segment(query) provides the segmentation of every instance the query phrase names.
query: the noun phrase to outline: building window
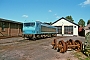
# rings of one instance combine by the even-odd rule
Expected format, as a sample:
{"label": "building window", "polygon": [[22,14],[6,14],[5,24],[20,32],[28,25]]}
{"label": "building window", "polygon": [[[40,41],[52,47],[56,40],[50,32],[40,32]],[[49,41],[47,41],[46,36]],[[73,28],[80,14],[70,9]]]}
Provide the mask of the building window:
{"label": "building window", "polygon": [[73,26],[64,26],[64,34],[73,34]]}
{"label": "building window", "polygon": [[73,27],[76,28],[76,26]]}
{"label": "building window", "polygon": [[2,22],[2,31],[5,31],[5,22]]}
{"label": "building window", "polygon": [[62,34],[62,26],[56,26],[58,29],[58,34]]}

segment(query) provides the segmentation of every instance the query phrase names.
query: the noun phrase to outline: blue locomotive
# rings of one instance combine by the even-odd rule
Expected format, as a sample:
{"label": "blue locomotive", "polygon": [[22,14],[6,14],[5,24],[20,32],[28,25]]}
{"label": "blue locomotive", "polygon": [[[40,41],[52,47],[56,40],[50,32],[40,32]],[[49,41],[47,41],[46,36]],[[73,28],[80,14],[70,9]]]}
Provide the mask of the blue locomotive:
{"label": "blue locomotive", "polygon": [[31,39],[42,38],[49,37],[56,36],[57,32],[57,28],[53,26],[45,24],[39,21],[34,21],[36,22],[29,22],[23,23],[23,37],[26,38],[33,38]]}

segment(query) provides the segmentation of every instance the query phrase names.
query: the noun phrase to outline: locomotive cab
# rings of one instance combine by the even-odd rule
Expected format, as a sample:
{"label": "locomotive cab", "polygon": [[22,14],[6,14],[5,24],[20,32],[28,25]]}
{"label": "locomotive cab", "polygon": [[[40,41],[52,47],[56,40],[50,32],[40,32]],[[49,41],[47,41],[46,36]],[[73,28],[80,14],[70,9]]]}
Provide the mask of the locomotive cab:
{"label": "locomotive cab", "polygon": [[35,22],[29,22],[27,23],[23,23],[23,37],[29,38],[33,37],[33,34],[35,34],[35,26],[36,26]]}
{"label": "locomotive cab", "polygon": [[36,33],[35,32],[35,22],[28,22],[30,23],[25,23],[23,24],[24,28],[23,29],[23,33],[28,34]]}

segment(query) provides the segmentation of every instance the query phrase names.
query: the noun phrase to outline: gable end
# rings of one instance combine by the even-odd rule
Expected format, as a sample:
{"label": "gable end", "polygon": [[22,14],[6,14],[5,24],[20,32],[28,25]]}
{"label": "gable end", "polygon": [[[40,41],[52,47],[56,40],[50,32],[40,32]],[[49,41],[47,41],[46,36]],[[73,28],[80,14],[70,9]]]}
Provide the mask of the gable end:
{"label": "gable end", "polygon": [[61,20],[62,19],[63,19],[75,25],[79,26],[79,25],[71,21],[66,19],[66,18],[63,17],[59,19],[53,23],[51,24],[53,24]]}

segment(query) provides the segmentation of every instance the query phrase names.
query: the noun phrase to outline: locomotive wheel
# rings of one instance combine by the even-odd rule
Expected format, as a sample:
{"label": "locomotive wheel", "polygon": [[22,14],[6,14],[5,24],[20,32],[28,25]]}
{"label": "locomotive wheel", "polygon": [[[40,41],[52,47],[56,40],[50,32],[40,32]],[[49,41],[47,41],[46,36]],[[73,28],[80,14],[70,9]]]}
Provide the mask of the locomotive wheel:
{"label": "locomotive wheel", "polygon": [[53,49],[57,49],[57,40],[55,38],[51,44],[53,47]]}
{"label": "locomotive wheel", "polygon": [[75,48],[77,51],[81,51],[82,49],[82,42],[80,40],[76,40],[75,43],[75,45],[79,45]]}
{"label": "locomotive wheel", "polygon": [[67,42],[65,42],[66,47],[66,51],[65,52],[67,51],[68,47]]}
{"label": "locomotive wheel", "polygon": [[59,40],[58,46],[58,50],[56,51],[60,50],[60,53],[64,53],[66,50],[66,45],[64,41],[62,39],[60,42]]}
{"label": "locomotive wheel", "polygon": [[74,45],[75,44],[73,40],[71,39],[69,39],[68,44],[70,45]]}
{"label": "locomotive wheel", "polygon": [[[71,40],[71,44],[74,45],[75,45],[75,44],[74,40],[70,39]],[[70,47],[73,49],[75,49],[75,47]]]}
{"label": "locomotive wheel", "polygon": [[75,44],[74,40],[70,39],[68,39],[70,40],[65,43],[67,43],[67,47],[67,48],[71,49],[75,49],[75,47],[72,47],[68,46],[69,45],[75,45]]}

